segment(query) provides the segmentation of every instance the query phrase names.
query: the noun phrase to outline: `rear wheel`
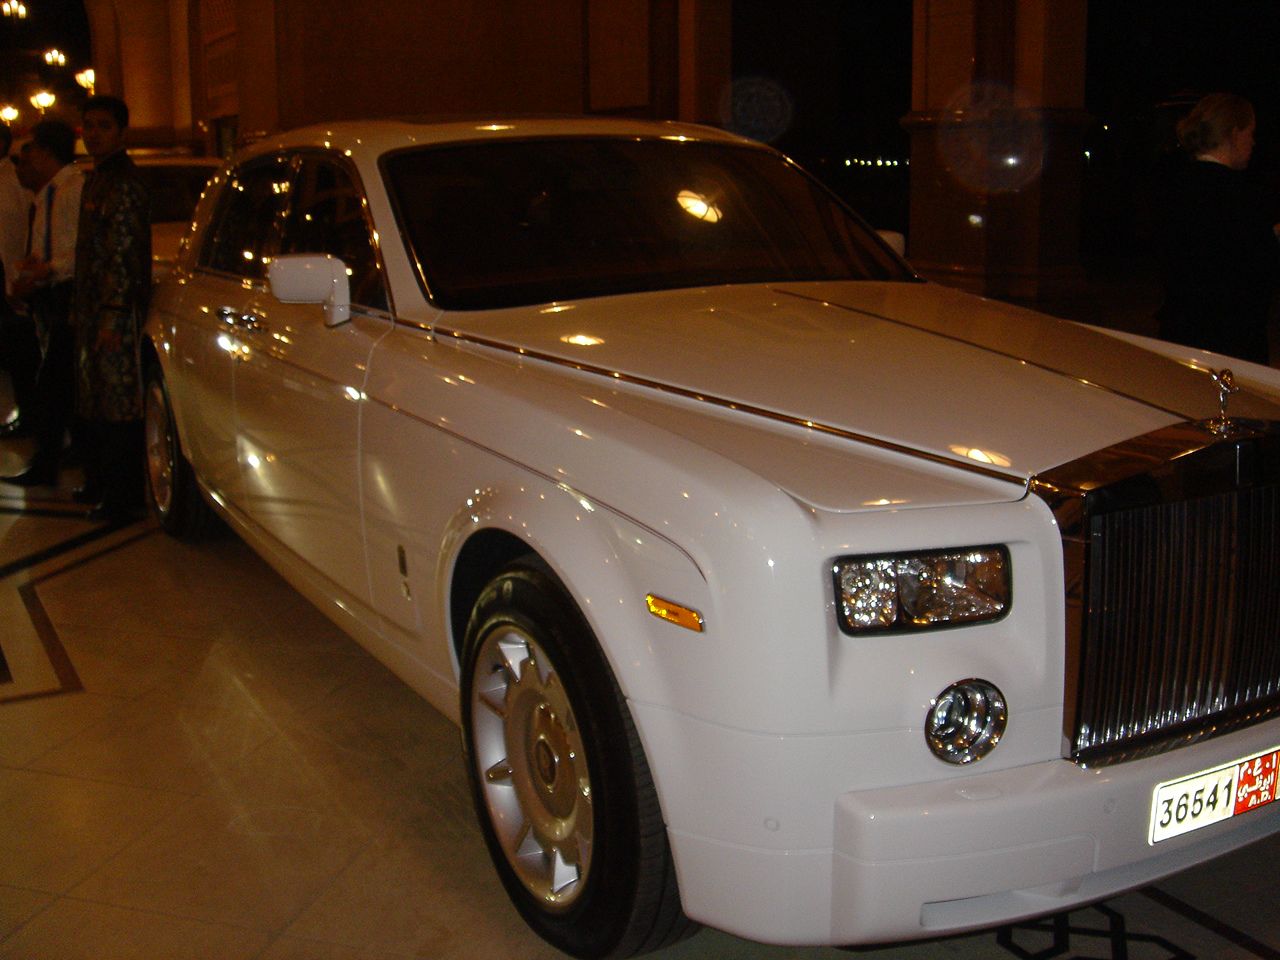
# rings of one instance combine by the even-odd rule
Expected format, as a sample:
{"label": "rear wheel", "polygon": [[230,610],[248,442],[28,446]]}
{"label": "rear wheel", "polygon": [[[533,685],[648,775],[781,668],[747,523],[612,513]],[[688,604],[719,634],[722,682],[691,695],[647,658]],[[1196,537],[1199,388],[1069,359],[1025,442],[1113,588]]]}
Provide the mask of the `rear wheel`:
{"label": "rear wheel", "polygon": [[163,528],[174,536],[193,539],[208,533],[218,520],[200,494],[190,465],[182,454],[167,389],[159,366],[153,363],[148,367],[145,384],[143,417],[146,454],[147,491],[151,507]]}
{"label": "rear wheel", "polygon": [[623,957],[665,946],[697,929],[681,913],[669,848],[651,777],[624,700],[592,633],[560,582],[540,563],[531,557],[512,565],[489,584],[474,607],[465,641],[462,684],[463,729],[474,801],[490,853],[508,893],[530,926],[556,947],[577,957]]}

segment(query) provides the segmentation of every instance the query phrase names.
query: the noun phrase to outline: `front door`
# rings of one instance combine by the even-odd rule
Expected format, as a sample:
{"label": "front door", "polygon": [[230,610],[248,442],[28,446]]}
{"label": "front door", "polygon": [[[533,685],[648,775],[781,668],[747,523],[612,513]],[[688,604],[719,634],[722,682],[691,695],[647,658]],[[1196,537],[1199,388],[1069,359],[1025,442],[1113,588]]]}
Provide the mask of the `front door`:
{"label": "front door", "polygon": [[297,163],[280,237],[279,253],[327,253],[342,259],[348,268],[353,302],[351,320],[335,327],[326,326],[323,307],[315,304],[284,304],[265,291],[252,304],[252,320],[241,336],[243,351],[236,370],[235,399],[242,508],[254,523],[325,576],[336,590],[331,593],[368,607],[369,587],[361,525],[359,486],[359,432],[368,359],[374,345],[393,325],[362,193],[353,170],[340,160],[324,155],[304,155]]}

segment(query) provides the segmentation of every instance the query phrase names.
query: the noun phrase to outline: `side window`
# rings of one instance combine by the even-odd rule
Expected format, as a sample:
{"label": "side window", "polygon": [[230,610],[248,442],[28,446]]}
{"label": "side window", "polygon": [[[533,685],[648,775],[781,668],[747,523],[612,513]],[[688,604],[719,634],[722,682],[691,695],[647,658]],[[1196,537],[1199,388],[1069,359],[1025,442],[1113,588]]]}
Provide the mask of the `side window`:
{"label": "side window", "polygon": [[326,253],[341,259],[347,265],[352,303],[383,310],[389,307],[379,263],[364,212],[365,201],[362,192],[347,169],[338,163],[319,157],[304,157],[294,184],[289,213],[284,228],[280,253]]}
{"label": "side window", "polygon": [[281,156],[253,162],[231,173],[200,257],[200,266],[258,281],[265,276],[266,261],[275,254],[277,224],[288,196],[291,173],[288,161]]}

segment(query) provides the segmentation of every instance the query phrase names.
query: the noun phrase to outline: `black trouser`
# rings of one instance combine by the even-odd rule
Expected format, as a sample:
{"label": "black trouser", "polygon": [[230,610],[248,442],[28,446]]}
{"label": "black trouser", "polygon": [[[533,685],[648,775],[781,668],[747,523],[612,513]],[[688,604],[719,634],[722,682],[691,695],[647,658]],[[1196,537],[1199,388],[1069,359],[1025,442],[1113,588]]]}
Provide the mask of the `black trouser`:
{"label": "black trouser", "polygon": [[75,398],[75,368],[74,341],[69,322],[69,314],[73,284],[65,283],[40,290],[30,298],[32,312],[47,333],[47,345],[35,384],[34,408],[31,412],[31,421],[36,442],[32,465],[57,467],[62,452],[65,435],[70,424]]}
{"label": "black trouser", "polygon": [[79,422],[76,434],[77,443],[81,446],[86,487],[99,495],[101,504],[108,513],[123,515],[136,512],[144,505],[144,429],[142,420],[120,421],[91,420]]}
{"label": "black trouser", "polygon": [[12,381],[13,397],[19,418],[29,418],[35,405],[35,388],[38,369],[41,361],[39,343],[34,322],[30,316],[15,313],[6,302],[0,302],[0,368],[8,372]]}

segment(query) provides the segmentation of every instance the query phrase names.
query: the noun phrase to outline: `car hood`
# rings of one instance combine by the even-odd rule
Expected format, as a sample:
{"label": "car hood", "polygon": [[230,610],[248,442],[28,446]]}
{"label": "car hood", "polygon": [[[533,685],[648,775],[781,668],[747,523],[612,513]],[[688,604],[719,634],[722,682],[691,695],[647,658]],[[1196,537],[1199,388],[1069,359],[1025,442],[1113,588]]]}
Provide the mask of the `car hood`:
{"label": "car hood", "polygon": [[[595,373],[703,399],[719,408],[798,422],[1022,479],[1091,452],[1179,421],[1208,419],[1219,413],[1218,391],[1208,372],[1164,357],[1095,329],[926,283],[827,282],[737,286],[647,293],[507,310],[449,315],[440,325],[461,337]],[[1230,398],[1232,416],[1280,420],[1280,404],[1247,390]]]}

